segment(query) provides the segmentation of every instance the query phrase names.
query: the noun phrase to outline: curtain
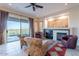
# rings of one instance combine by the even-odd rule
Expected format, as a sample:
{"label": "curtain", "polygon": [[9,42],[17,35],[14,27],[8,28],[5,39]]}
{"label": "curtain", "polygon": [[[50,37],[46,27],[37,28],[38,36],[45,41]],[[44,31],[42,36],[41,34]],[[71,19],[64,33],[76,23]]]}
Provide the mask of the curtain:
{"label": "curtain", "polygon": [[34,37],[34,19],[33,18],[29,18],[30,26],[31,36]]}
{"label": "curtain", "polygon": [[0,44],[2,44],[4,40],[4,32],[6,27],[8,15],[8,12],[2,11],[0,11]]}

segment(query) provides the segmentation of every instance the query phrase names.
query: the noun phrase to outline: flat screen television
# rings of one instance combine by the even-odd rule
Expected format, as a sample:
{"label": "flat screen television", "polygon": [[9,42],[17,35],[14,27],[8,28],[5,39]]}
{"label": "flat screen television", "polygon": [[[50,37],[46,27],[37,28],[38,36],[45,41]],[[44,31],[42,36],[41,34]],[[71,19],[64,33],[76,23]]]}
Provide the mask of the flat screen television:
{"label": "flat screen television", "polygon": [[53,39],[53,29],[44,29],[44,37],[47,39]]}

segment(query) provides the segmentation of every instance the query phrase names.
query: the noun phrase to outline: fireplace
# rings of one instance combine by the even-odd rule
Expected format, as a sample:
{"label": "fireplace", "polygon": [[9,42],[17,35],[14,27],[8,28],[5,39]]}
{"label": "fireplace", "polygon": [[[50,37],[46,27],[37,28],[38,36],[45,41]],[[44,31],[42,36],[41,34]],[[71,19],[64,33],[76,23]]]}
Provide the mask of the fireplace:
{"label": "fireplace", "polygon": [[51,29],[44,29],[44,37],[47,39],[53,39],[53,30]]}
{"label": "fireplace", "polygon": [[57,32],[57,40],[60,41],[61,41],[62,37],[68,34],[66,33]]}
{"label": "fireplace", "polygon": [[60,41],[64,35],[70,35],[70,29],[44,29],[43,33],[44,31],[44,37],[47,39],[52,39],[56,41],[58,41],[56,40]]}

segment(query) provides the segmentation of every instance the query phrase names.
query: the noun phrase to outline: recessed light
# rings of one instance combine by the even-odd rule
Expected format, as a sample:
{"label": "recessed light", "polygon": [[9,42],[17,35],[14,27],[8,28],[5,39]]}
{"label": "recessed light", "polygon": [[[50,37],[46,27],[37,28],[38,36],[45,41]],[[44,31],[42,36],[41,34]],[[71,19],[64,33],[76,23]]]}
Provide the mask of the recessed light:
{"label": "recessed light", "polygon": [[11,3],[7,4],[10,6],[13,4]]}

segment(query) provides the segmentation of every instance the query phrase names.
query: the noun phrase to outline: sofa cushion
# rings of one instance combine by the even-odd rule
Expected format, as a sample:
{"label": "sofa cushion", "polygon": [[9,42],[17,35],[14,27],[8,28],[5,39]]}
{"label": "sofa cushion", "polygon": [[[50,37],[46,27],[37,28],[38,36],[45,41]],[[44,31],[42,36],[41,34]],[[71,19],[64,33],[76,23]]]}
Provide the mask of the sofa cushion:
{"label": "sofa cushion", "polygon": [[43,40],[39,39],[35,38],[37,39],[32,39],[30,43],[30,46],[36,46],[41,47],[42,45],[42,41]]}

